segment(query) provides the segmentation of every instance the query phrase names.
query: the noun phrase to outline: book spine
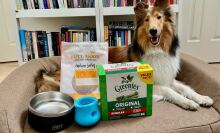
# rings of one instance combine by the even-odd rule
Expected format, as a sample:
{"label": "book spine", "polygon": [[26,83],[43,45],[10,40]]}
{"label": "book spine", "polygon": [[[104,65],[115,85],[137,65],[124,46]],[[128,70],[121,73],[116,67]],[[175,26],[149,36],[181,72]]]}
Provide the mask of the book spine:
{"label": "book spine", "polygon": [[78,8],[78,0],[74,0],[74,8]]}
{"label": "book spine", "polygon": [[125,44],[127,47],[128,43],[128,30],[125,30]]}
{"label": "book spine", "polygon": [[86,8],[87,8],[91,7],[89,5],[90,0],[86,0],[85,3],[86,1]]}
{"label": "book spine", "polygon": [[103,7],[107,7],[107,3],[106,5],[107,1],[108,0],[103,0]]}
{"label": "book spine", "polygon": [[73,40],[72,36],[73,37],[72,33],[73,35],[73,32],[71,31],[69,31],[69,42],[72,42]]}
{"label": "book spine", "polygon": [[53,55],[58,56],[58,50],[57,47],[58,49],[57,44],[58,44],[57,39],[58,37],[56,32],[51,32],[51,34],[52,46],[54,53],[55,54]]}
{"label": "book spine", "polygon": [[64,6],[64,8],[68,8],[68,4],[67,0],[63,0]]}
{"label": "book spine", "polygon": [[20,28],[19,33],[20,41],[22,52],[23,61],[26,62],[28,61],[27,54],[26,43],[25,34],[25,30],[21,29]]}
{"label": "book spine", "polygon": [[34,3],[35,9],[39,9],[39,4],[38,0],[34,0]]}
{"label": "book spine", "polygon": [[131,45],[131,30],[128,30],[128,45]]}
{"label": "book spine", "polygon": [[32,38],[33,46],[35,58],[36,59],[40,58],[38,56],[38,52],[37,43],[36,32],[32,32]]}
{"label": "book spine", "polygon": [[38,3],[39,1],[39,9],[44,9],[43,2],[43,0],[39,0]]}
{"label": "book spine", "polygon": [[73,42],[77,42],[77,40],[76,33],[73,33]]}
{"label": "book spine", "polygon": [[68,31],[66,31],[65,34],[65,40],[63,41],[68,42],[69,42],[68,39],[69,41],[68,35]]}
{"label": "book spine", "polygon": [[123,7],[124,5],[124,0],[120,0],[120,7]]}
{"label": "book spine", "polygon": [[59,57],[61,55],[62,43],[61,39],[61,35],[58,31],[58,47]]}
{"label": "book spine", "polygon": [[78,7],[79,9],[81,7],[80,3],[81,5],[80,0],[76,1],[78,2]]}
{"label": "book spine", "polygon": [[35,9],[35,7],[34,0],[30,0],[31,5],[31,9]]}
{"label": "book spine", "polygon": [[27,1],[26,0],[22,0],[23,5],[24,9],[28,9]]}
{"label": "book spine", "polygon": [[28,8],[28,9],[32,9],[31,2],[31,0],[26,0]]}
{"label": "book spine", "polygon": [[43,5],[44,9],[48,9],[48,7],[47,0],[43,0]]}
{"label": "book spine", "polygon": [[74,8],[74,0],[70,0],[71,7],[69,8]]}
{"label": "book spine", "polygon": [[21,10],[21,4],[20,0],[16,0],[16,8],[17,12],[19,10]]}
{"label": "book spine", "polygon": [[31,59],[35,59],[35,55],[33,43],[32,32],[33,31],[29,31],[28,34],[29,39],[30,43],[31,57]]}
{"label": "book spine", "polygon": [[31,60],[31,54],[30,43],[28,33],[28,31],[25,31],[25,36],[26,44],[27,58],[28,61]]}
{"label": "book spine", "polygon": [[44,53],[45,57],[49,57],[49,51],[48,44],[48,40],[46,31],[43,31],[43,35],[44,47]]}
{"label": "book spine", "polygon": [[117,0],[117,7],[118,7],[122,6],[119,4],[121,4],[121,0]]}
{"label": "book spine", "polygon": [[45,57],[44,50],[44,39],[43,32],[41,31],[37,31],[37,42],[38,50],[38,54],[39,58],[44,57]]}
{"label": "book spine", "polygon": [[125,44],[125,36],[124,31],[121,31],[121,45],[124,46]]}
{"label": "book spine", "polygon": [[58,2],[59,8],[61,8],[59,9],[64,8],[63,0],[57,0]]}
{"label": "book spine", "polygon": [[114,7],[114,0],[110,0],[110,7]]}
{"label": "book spine", "polygon": [[50,0],[47,0],[48,9],[51,9]]}
{"label": "book spine", "polygon": [[48,44],[49,54],[50,58],[52,56],[54,56],[54,52],[52,44],[52,40],[51,33],[47,33]]}

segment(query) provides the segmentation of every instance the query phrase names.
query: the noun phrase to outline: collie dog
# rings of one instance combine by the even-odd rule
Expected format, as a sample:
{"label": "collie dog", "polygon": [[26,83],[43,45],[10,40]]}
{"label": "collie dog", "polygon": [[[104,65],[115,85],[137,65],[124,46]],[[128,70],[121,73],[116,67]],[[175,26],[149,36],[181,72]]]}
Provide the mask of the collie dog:
{"label": "collie dog", "polygon": [[[148,63],[153,67],[154,71],[154,97],[157,101],[161,100],[165,100],[175,104],[185,109],[192,110],[197,110],[200,106],[210,106],[213,104],[213,100],[207,96],[203,96],[197,93],[189,86],[185,85],[179,81],[175,80],[175,78],[180,68],[179,49],[179,43],[177,35],[175,33],[175,29],[174,16],[170,8],[169,0],[156,0],[153,7],[149,7],[149,5],[142,3],[138,3],[134,9],[136,20],[136,27],[133,42],[129,47],[124,47],[122,48],[118,47],[109,49],[109,60],[114,63],[118,62],[137,61],[142,60]],[[60,73],[58,72],[49,76],[44,74],[38,79],[37,86],[40,91],[45,91],[53,89],[59,90],[59,84],[58,79]]]}

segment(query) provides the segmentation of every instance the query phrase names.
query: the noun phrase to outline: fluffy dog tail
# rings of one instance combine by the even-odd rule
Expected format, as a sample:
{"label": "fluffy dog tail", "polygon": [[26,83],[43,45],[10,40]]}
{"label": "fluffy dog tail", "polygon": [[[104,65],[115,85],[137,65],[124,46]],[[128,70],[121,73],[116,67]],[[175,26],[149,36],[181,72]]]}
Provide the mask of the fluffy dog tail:
{"label": "fluffy dog tail", "polygon": [[125,46],[127,47],[113,47],[109,48],[109,62],[113,63],[117,63],[126,62],[128,61],[128,51],[129,47]]}

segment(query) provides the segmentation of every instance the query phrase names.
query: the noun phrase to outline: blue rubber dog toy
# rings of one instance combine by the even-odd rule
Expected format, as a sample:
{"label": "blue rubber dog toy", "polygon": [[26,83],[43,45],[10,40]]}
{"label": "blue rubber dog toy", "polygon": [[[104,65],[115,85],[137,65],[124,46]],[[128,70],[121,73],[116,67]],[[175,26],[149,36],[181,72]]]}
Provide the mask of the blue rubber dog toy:
{"label": "blue rubber dog toy", "polygon": [[95,125],[100,119],[100,112],[98,108],[98,101],[97,99],[93,97],[85,96],[80,98],[75,101],[75,113],[74,118],[76,123],[81,126],[85,126],[86,127]]}

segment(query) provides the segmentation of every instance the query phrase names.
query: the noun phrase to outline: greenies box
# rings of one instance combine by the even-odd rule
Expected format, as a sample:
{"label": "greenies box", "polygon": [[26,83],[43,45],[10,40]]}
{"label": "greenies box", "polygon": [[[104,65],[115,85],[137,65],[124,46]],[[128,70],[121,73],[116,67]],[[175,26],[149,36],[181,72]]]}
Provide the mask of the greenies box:
{"label": "greenies box", "polygon": [[148,64],[144,64],[137,62],[128,62],[126,63],[111,64],[101,65],[97,66],[98,71],[99,75],[99,86],[101,99],[101,112],[103,120],[109,120],[125,118],[129,118],[143,116],[148,116],[152,115],[152,103],[153,75],[153,71],[152,67]]}

